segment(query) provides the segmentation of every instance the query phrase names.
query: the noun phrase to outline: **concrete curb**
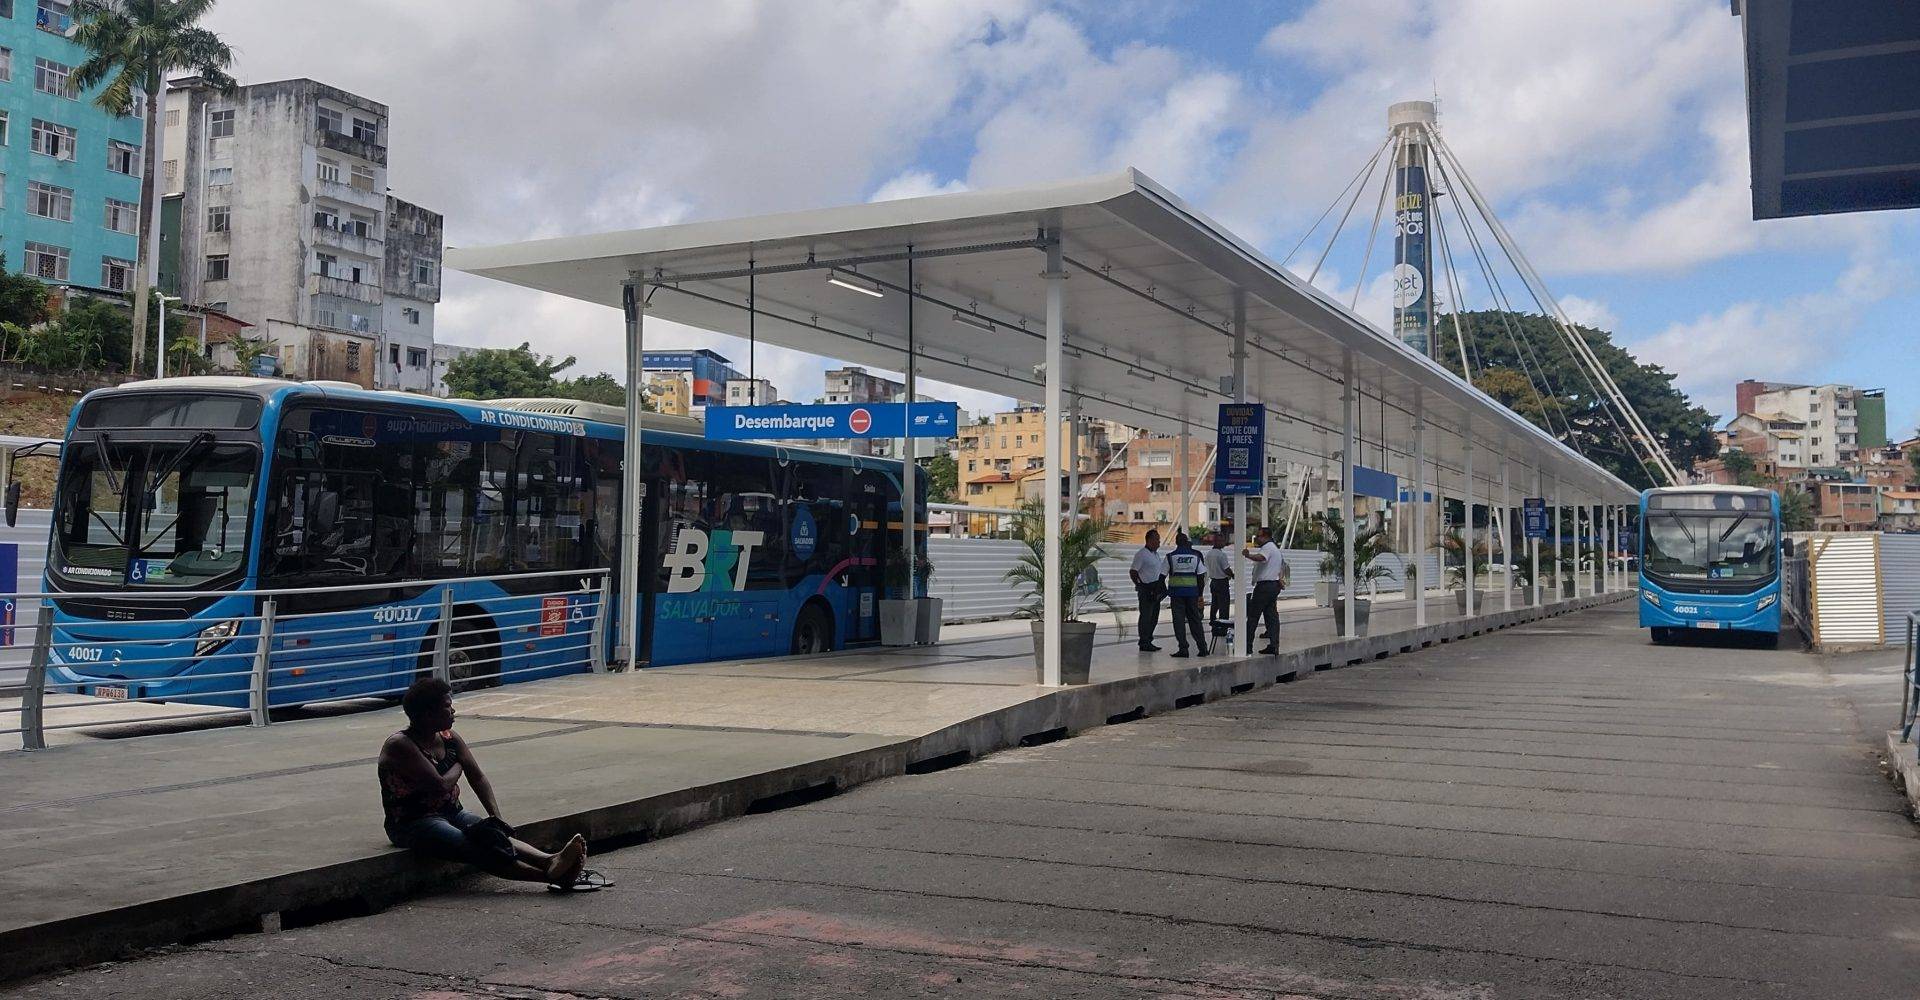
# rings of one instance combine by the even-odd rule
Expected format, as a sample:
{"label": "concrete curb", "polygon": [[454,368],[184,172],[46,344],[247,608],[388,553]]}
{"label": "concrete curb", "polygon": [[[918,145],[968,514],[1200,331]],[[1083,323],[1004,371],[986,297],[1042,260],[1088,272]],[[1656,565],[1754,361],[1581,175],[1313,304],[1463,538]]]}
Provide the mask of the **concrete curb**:
{"label": "concrete curb", "polygon": [[1913,742],[1902,742],[1900,730],[1889,730],[1886,739],[1888,764],[1894,769],[1909,804],[1909,814],[1920,819],[1920,751]]}
{"label": "concrete curb", "polygon": [[[1047,742],[1112,723],[1124,722],[1304,678],[1318,671],[1358,664],[1627,599],[1631,591],[1566,600],[1540,609],[1528,608],[1331,642],[1281,654],[1198,661],[1184,669],[1046,692],[1038,697],[916,738],[755,774],[523,824],[519,828],[533,841],[557,841],[577,831],[603,848],[663,837],[717,821],[817,800],[868,781],[962,764],[998,750]],[[0,933],[0,982],[115,958],[142,949],[242,932],[270,931],[374,912],[400,900],[447,884],[465,874],[463,866],[419,861],[402,850],[388,849],[349,861],[171,897]],[[1907,778],[1911,795],[1919,772]]]}

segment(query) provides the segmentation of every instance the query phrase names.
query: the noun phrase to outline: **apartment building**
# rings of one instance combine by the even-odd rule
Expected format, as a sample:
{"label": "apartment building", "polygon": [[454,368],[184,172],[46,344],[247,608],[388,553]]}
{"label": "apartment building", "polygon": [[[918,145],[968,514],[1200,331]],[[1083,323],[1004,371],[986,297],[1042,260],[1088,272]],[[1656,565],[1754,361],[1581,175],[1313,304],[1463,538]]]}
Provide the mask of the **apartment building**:
{"label": "apartment building", "polygon": [[1185,458],[1188,475],[1188,490],[1182,490],[1181,440],[1178,436],[1140,435],[1128,442],[1124,476],[1115,481],[1101,483],[1105,492],[1103,513],[1129,541],[1143,542],[1147,531],[1156,529],[1165,534],[1196,524],[1218,524],[1220,517],[1220,500],[1210,489],[1210,473],[1203,476],[1212,447],[1210,442],[1198,437],[1188,438]]}
{"label": "apartment building", "polygon": [[[865,404],[904,401],[905,386],[902,382],[875,374],[860,366],[848,366],[825,371],[823,401],[828,404]],[[898,440],[870,438],[817,442],[816,446],[845,453],[899,459]]]}
{"label": "apartment building", "polygon": [[[686,382],[688,397],[685,411],[681,415],[702,416],[708,405],[725,405],[725,388],[728,381],[745,377],[727,358],[711,350],[696,349],[680,351],[649,351],[644,353],[643,360],[650,385],[655,374],[674,377]],[[656,406],[662,401],[656,397]]]}
{"label": "apartment building", "polygon": [[73,27],[69,4],[50,0],[5,0],[0,3],[0,247],[8,266],[54,285],[122,294],[132,290],[137,252],[144,123],[137,115],[121,116],[102,111],[93,102],[100,88],[82,92],[72,84],[72,73],[88,54],[71,38]]}
{"label": "apartment building", "polygon": [[1790,461],[1784,453],[1774,458],[1778,465],[1793,467],[1847,467],[1860,461],[1865,450],[1883,447],[1887,444],[1884,390],[1857,388],[1840,384],[1806,385],[1748,381],[1736,384],[1736,401],[1741,407],[1735,420],[1751,415],[1769,423],[1799,424],[1800,437],[1795,457]]}
{"label": "apartment building", "polygon": [[372,387],[432,391],[436,383],[432,312],[440,296],[443,221],[438,214],[388,195],[387,174],[389,127],[387,106],[310,79],[254,84],[222,96],[195,77],[172,80],[165,100],[162,181],[167,198],[179,200],[165,212],[173,228],[163,234],[163,265],[169,292],[263,328],[271,324],[294,342],[275,342],[285,371],[293,377],[337,379]]}
{"label": "apartment building", "polygon": [[724,397],[726,406],[743,406],[770,405],[779,401],[779,390],[767,379],[731,378],[726,381]]}

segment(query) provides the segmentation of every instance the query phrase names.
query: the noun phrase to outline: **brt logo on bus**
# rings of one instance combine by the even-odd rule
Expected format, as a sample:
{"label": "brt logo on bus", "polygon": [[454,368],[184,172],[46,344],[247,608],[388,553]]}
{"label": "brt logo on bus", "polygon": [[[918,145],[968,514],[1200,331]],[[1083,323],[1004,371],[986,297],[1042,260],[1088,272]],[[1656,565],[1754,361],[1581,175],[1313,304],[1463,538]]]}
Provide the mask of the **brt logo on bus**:
{"label": "brt logo on bus", "polygon": [[684,525],[677,532],[663,559],[663,566],[668,572],[667,593],[689,593],[701,591],[744,591],[754,549],[764,542],[764,532],[749,530],[716,530],[710,533]]}

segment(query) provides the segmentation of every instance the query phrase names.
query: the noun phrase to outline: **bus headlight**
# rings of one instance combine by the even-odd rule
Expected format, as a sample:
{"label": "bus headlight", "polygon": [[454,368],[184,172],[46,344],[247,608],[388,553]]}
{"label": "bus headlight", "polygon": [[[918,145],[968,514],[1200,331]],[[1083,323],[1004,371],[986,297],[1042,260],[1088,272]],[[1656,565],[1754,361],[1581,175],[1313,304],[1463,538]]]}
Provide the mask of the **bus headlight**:
{"label": "bus headlight", "polygon": [[1643,597],[1649,602],[1657,607],[1661,605],[1661,601],[1657,594],[1650,591],[1643,591]]}
{"label": "bus headlight", "polygon": [[205,656],[213,652],[230,639],[238,632],[240,622],[238,618],[222,621],[208,627],[201,632],[194,651],[195,656]]}
{"label": "bus headlight", "polygon": [[1776,603],[1778,596],[1777,594],[1770,594],[1759,601],[1756,610],[1765,610]]}

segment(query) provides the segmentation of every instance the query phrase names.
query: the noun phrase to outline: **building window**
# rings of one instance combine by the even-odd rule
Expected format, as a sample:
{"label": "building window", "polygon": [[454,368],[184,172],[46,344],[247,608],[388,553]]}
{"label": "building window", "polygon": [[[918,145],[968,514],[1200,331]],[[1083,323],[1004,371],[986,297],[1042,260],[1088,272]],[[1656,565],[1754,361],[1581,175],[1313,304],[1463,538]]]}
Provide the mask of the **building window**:
{"label": "building window", "polygon": [[38,7],[36,15],[36,26],[43,30],[64,36],[72,29],[72,22],[70,9],[71,4],[62,0],[38,0]]}
{"label": "building window", "polygon": [[323,182],[339,183],[342,177],[339,162],[325,158],[318,158],[316,168],[318,179]]}
{"label": "building window", "polygon": [[0,46],[0,82],[11,82],[12,49]]}
{"label": "building window", "polygon": [[327,328],[338,328],[337,315],[333,310],[323,310],[315,310],[315,324]]}
{"label": "building window", "polygon": [[207,233],[224,233],[230,231],[230,206],[214,206],[209,208],[207,214],[206,229]]}
{"label": "building window", "polygon": [[316,210],[314,214],[314,225],[318,228],[336,230],[340,228],[338,215],[330,208],[323,207]]}
{"label": "building window", "polygon": [[73,128],[40,120],[34,120],[32,127],[32,148],[34,152],[63,160],[73,160],[75,156],[75,149],[77,134]]}
{"label": "building window", "polygon": [[413,266],[413,279],[416,284],[433,284],[433,262],[425,258],[415,258]]}
{"label": "building window", "polygon": [[14,15],[14,4],[13,0],[0,0],[0,18],[4,18],[11,19]]}
{"label": "building window", "polygon": [[104,222],[105,228],[118,233],[131,234],[137,233],[138,207],[136,203],[107,198],[105,202]]}
{"label": "building window", "polygon": [[60,281],[69,280],[70,251],[66,248],[31,242],[25,243],[26,273],[44,279]]}
{"label": "building window", "polygon": [[116,291],[127,291],[131,286],[131,277],[135,262],[108,257],[102,259],[102,275],[101,282],[104,287]]}
{"label": "building window", "polygon": [[0,146],[7,145],[9,138],[9,117],[6,111],[0,109]]}
{"label": "building window", "polygon": [[373,228],[373,220],[369,217],[355,213],[350,215],[348,225],[344,227],[343,231],[359,237],[365,238],[371,235]]}
{"label": "building window", "polygon": [[165,112],[164,123],[165,127],[177,127],[180,123],[180,114],[178,109],[170,109]]}
{"label": "building window", "polygon": [[209,138],[214,139],[233,137],[235,124],[235,111],[230,109],[210,111],[208,116]]}
{"label": "building window", "polygon": [[355,139],[370,143],[377,143],[378,128],[377,123],[365,120],[356,116],[353,121],[351,134]]}
{"label": "building window", "polygon": [[233,168],[229,166],[208,168],[207,177],[207,186],[222,186],[231,185],[233,178]]}
{"label": "building window", "polygon": [[389,358],[392,365],[397,368],[400,366],[400,353],[401,347],[397,344],[389,345]]}
{"label": "building window", "polygon": [[223,254],[215,254],[206,256],[206,281],[227,280],[229,276],[229,255]]}
{"label": "building window", "polygon": [[114,172],[139,177],[140,157],[140,146],[116,140],[110,140],[108,144],[108,169]]}
{"label": "building window", "polygon": [[170,159],[163,162],[163,175],[165,180],[169,183],[177,181],[179,174],[179,161]]}
{"label": "building window", "polygon": [[427,350],[419,348],[407,348],[407,366],[416,369],[425,367],[427,363]]}
{"label": "building window", "polygon": [[35,58],[35,87],[37,91],[69,99],[77,99],[79,95],[71,83],[72,67],[43,58]]}
{"label": "building window", "polygon": [[416,236],[427,236],[429,233],[429,227],[427,221],[424,217],[416,217],[413,221],[413,231]]}
{"label": "building window", "polygon": [[316,254],[318,271],[321,276],[330,278],[339,277],[339,268],[338,259],[335,255],[321,253]]}
{"label": "building window", "polygon": [[338,133],[343,132],[343,117],[340,111],[322,105],[317,108],[316,115],[317,128],[323,131]]}
{"label": "building window", "polygon": [[410,325],[419,325],[421,317],[421,313],[419,309],[412,307],[403,307],[402,312],[405,321]]}
{"label": "building window", "polygon": [[361,369],[361,345],[357,342],[349,342],[346,346],[346,370],[351,373],[358,373]]}
{"label": "building window", "polygon": [[374,172],[372,167],[356,164],[351,167],[350,185],[359,190],[370,192],[374,190]]}
{"label": "building window", "polygon": [[36,181],[29,184],[28,212],[33,215],[64,222],[72,222],[73,193],[71,189],[51,185]]}

